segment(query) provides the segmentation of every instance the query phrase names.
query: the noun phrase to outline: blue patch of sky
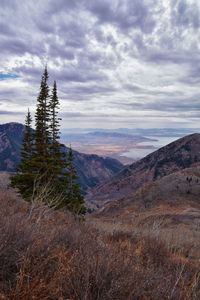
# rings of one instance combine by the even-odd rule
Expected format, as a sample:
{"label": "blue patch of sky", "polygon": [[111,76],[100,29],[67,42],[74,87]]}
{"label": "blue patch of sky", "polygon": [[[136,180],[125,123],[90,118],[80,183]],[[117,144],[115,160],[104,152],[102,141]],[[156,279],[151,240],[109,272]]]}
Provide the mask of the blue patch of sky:
{"label": "blue patch of sky", "polygon": [[20,77],[16,74],[12,73],[0,73],[0,80],[15,79],[19,78]]}

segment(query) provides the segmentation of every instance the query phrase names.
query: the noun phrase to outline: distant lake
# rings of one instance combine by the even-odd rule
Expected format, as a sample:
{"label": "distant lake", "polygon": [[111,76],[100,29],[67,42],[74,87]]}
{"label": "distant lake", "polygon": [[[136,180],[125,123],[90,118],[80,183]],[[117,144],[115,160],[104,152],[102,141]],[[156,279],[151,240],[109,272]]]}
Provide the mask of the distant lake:
{"label": "distant lake", "polygon": [[136,147],[133,148],[128,151],[121,154],[121,156],[125,156],[129,158],[138,159],[140,159],[151,153],[164,146],[180,138],[180,136],[176,137],[165,137],[151,136],[147,136],[147,138],[153,139],[158,141],[150,141],[138,143]]}

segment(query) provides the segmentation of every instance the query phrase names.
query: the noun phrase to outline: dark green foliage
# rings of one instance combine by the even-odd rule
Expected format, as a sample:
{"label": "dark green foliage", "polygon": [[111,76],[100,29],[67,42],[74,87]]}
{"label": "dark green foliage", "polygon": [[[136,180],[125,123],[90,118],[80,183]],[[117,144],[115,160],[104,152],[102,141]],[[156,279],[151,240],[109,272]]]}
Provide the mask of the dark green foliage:
{"label": "dark green foliage", "polygon": [[25,122],[24,136],[21,151],[21,162],[19,166],[18,167],[18,172],[16,175],[11,178],[11,184],[13,187],[17,187],[19,190],[21,195],[25,198],[30,197],[32,194],[34,182],[34,174],[32,171],[32,161],[34,149],[34,135],[31,126],[32,121],[30,112],[28,111]]}
{"label": "dark green foliage", "polygon": [[[44,175],[45,173],[47,174],[49,170],[50,158],[50,129],[49,125],[50,117],[49,92],[48,81],[48,74],[47,67],[46,67],[43,74],[41,82],[40,90],[37,101],[37,107],[35,117],[35,128],[36,126],[35,135],[35,153],[34,157],[35,161],[35,164],[40,174]],[[46,178],[43,175],[44,179]]]}
{"label": "dark green foliage", "polygon": [[64,156],[65,156],[61,150],[61,146],[59,141],[60,137],[60,129],[59,131],[60,126],[59,122],[62,118],[58,118],[59,100],[58,100],[56,83],[54,80],[54,84],[51,97],[49,106],[50,108],[50,131],[51,143],[50,147],[51,159],[51,172],[55,178],[56,177],[60,175],[64,167]]}
{"label": "dark green foliage", "polygon": [[82,194],[81,193],[80,188],[77,182],[77,174],[73,164],[73,153],[71,147],[70,145],[70,147],[67,156],[67,175],[68,179],[67,198],[69,202],[68,206],[70,210],[74,212],[75,213],[81,214],[85,214],[86,210],[84,206],[84,198]]}
{"label": "dark green foliage", "polygon": [[59,141],[60,136],[58,112],[59,106],[59,102],[57,94],[57,90],[56,81],[54,84],[51,97],[49,96],[48,77],[47,67],[45,69],[42,77],[39,95],[37,99],[37,107],[35,117],[35,123],[36,129],[33,137],[33,131],[31,128],[31,116],[29,110],[28,112],[25,124],[25,130],[23,144],[21,151],[21,163],[18,168],[18,173],[12,177],[11,184],[18,189],[21,195],[28,200],[38,197],[52,207],[57,208],[66,207],[75,213],[80,214],[85,214],[84,200],[77,182],[77,177],[75,169],[73,165],[73,156],[71,147],[66,159],[66,154],[62,151],[62,147]]}
{"label": "dark green foliage", "polygon": [[24,136],[21,153],[21,165],[25,164],[28,159],[29,161],[32,157],[33,153],[33,147],[34,135],[33,131],[31,127],[32,121],[31,115],[29,109],[28,110],[28,111],[25,122],[25,129]]}
{"label": "dark green foliage", "polygon": [[82,215],[86,213],[86,209],[84,205],[84,198],[80,189],[80,187],[78,183],[78,179],[77,175],[76,170],[73,163],[73,153],[71,147],[70,147],[63,161],[63,167],[62,171],[58,174],[58,176],[53,179],[53,193],[54,197],[56,195],[60,196],[60,201],[58,204],[58,208],[60,208],[65,207],[71,211],[76,214]]}
{"label": "dark green foliage", "polygon": [[57,94],[57,88],[56,81],[54,81],[54,84],[50,101],[50,105],[51,119],[50,130],[51,128],[51,149],[53,154],[60,154],[60,147],[59,143],[60,133],[59,127],[60,129],[59,121],[62,118],[58,118],[58,114],[59,102]]}

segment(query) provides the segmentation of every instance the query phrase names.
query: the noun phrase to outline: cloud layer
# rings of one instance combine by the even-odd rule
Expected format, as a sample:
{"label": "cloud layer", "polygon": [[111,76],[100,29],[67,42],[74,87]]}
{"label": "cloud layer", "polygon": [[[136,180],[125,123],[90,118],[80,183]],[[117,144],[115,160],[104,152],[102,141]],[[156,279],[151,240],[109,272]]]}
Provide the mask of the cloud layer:
{"label": "cloud layer", "polygon": [[22,2],[15,0],[1,0],[0,19],[0,106],[1,122],[12,121],[23,121],[24,113],[29,106],[33,111],[38,91],[41,74],[47,61],[50,75],[50,84],[56,78],[62,107],[63,127],[105,127],[109,128],[126,127],[198,127],[200,112],[200,5],[196,0],[59,0],[49,0],[37,1],[29,0]]}

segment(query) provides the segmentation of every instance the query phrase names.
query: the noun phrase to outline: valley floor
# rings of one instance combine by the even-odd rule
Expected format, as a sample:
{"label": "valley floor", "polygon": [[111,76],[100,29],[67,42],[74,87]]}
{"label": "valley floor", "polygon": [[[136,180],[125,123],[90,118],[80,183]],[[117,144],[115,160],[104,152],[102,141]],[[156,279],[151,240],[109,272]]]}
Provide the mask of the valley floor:
{"label": "valley floor", "polygon": [[110,157],[118,160],[125,165],[133,163],[135,160],[134,158],[130,158],[126,156],[121,155],[136,146],[138,145],[134,143],[127,143],[121,144],[123,143],[110,144],[106,143],[106,144],[93,144],[74,142],[73,144],[73,148],[77,151],[88,154],[94,154],[105,157]]}

